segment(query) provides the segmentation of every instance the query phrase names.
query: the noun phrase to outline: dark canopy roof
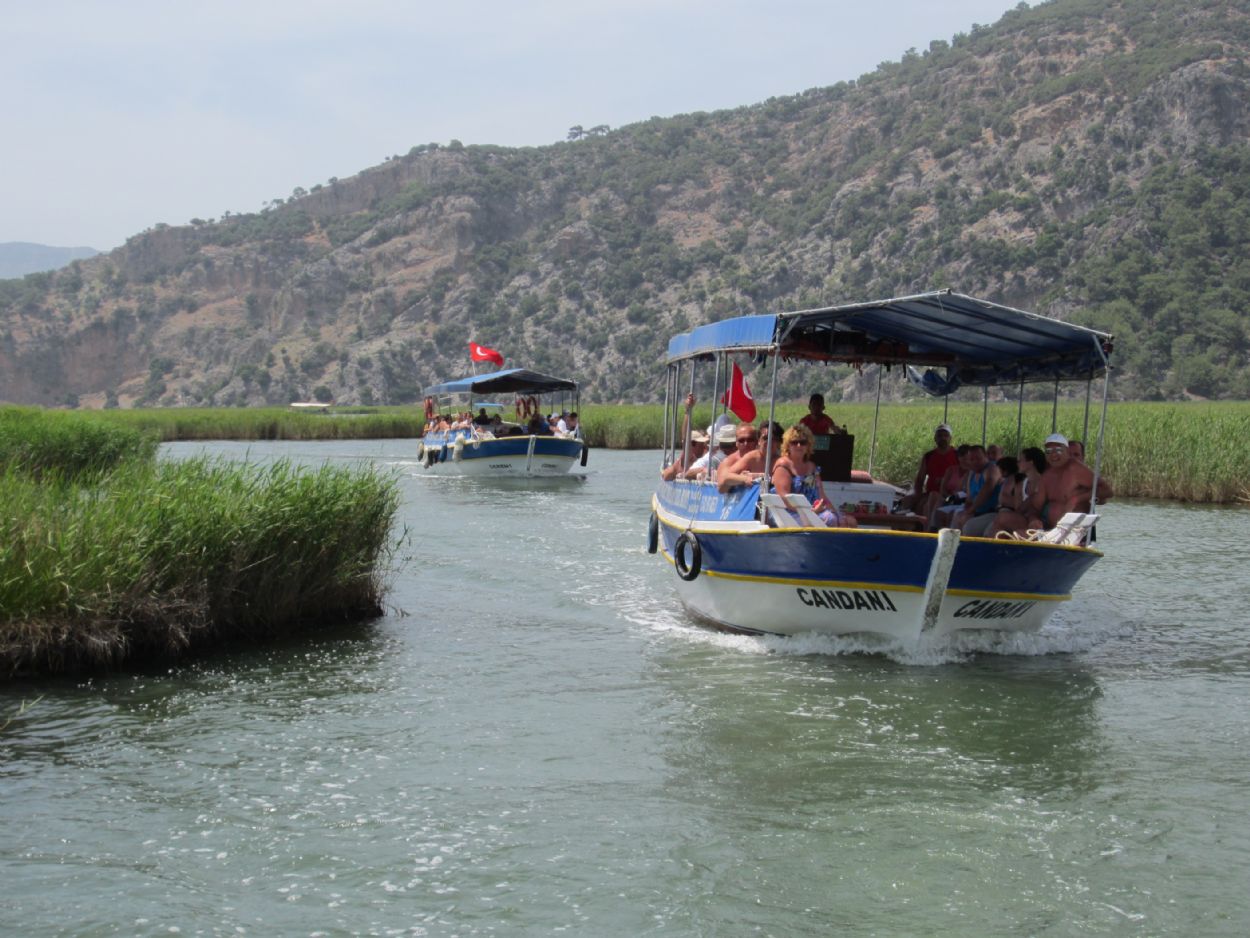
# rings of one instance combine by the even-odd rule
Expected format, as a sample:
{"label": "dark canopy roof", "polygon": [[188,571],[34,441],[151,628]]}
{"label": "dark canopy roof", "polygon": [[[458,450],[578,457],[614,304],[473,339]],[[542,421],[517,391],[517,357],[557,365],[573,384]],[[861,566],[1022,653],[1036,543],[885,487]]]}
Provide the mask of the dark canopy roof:
{"label": "dark canopy roof", "polygon": [[542,374],[525,369],[508,369],[464,378],[427,387],[424,392],[428,396],[443,394],[482,394],[513,393],[536,394],[560,391],[575,391],[577,386],[573,381]]}
{"label": "dark canopy roof", "polygon": [[1109,334],[947,291],[922,295],[775,315],[749,316],[706,325],[670,340],[668,361],[706,356],[722,350],[767,353],[779,349],[783,358],[938,367],[945,371],[943,386],[1012,384],[1025,381],[1084,379],[1104,373],[1111,347]]}

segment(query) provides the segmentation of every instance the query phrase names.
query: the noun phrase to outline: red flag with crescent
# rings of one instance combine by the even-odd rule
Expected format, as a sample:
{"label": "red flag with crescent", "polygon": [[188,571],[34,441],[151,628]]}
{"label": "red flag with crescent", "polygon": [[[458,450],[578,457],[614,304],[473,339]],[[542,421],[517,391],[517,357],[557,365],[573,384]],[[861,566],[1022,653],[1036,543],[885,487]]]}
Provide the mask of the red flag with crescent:
{"label": "red flag with crescent", "polygon": [[475,362],[484,361],[491,362],[499,366],[504,365],[504,358],[502,354],[495,350],[470,341],[469,346],[471,360]]}
{"label": "red flag with crescent", "polygon": [[738,364],[734,362],[732,366],[732,373],[729,387],[726,392],[722,395],[721,400],[742,422],[747,423],[753,422],[756,417],[756,409],[750,389]]}

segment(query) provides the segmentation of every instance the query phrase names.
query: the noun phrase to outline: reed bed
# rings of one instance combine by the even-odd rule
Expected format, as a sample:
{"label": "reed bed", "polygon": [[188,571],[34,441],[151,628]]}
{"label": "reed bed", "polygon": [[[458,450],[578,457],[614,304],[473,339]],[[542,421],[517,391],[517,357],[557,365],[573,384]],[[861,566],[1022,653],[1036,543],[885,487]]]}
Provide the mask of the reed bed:
{"label": "reed bed", "polygon": [[66,478],[83,479],[98,476],[113,469],[125,461],[150,461],[154,456],[159,442],[156,437],[137,428],[108,424],[85,414],[42,410],[37,408],[0,406],[0,470],[8,468],[29,473],[37,478],[49,473],[57,473]]}
{"label": "reed bed", "polygon": [[[1119,495],[1214,503],[1243,503],[1250,499],[1250,402],[1190,403],[1117,403],[1109,406],[1106,447],[1100,467]],[[906,486],[915,475],[920,455],[931,445],[933,428],[945,418],[942,404],[883,405],[874,450],[872,436],[874,404],[836,404],[828,409],[831,416],[856,436],[854,467]],[[662,444],[663,410],[656,405],[588,407],[583,420],[584,433],[590,445],[614,448],[659,448]],[[1060,403],[1057,428],[1072,439],[1088,438],[1090,465],[1100,417],[1095,409],[1086,434],[1084,404]],[[1017,411],[1013,405],[990,405],[986,441],[1014,451],[1017,445]],[[952,404],[946,416],[957,442],[982,442],[982,405]],[[1024,445],[1039,445],[1051,431],[1052,407],[1048,404],[1025,404],[1020,438]],[[793,403],[777,406],[776,419],[786,427],[807,413],[804,405]],[[712,418],[709,406],[695,407],[693,426],[706,427]],[[766,418],[767,410],[761,406],[757,421]]]}
{"label": "reed bed", "polygon": [[309,413],[274,407],[267,408],[165,408],[97,411],[98,418],[107,423],[155,434],[160,441],[253,440],[327,440],[416,438],[421,435],[425,421],[422,410],[416,407],[360,408],[340,413]]}
{"label": "reed bed", "polygon": [[0,674],[75,671],[136,660],[165,659],[226,638],[271,638],[313,624],[378,615],[392,545],[391,530],[399,502],[396,481],[368,471],[329,467],[310,471],[282,462],[264,467],[204,459],[143,464],[127,463],[94,485],[76,484],[55,471],[40,478],[10,466],[0,476]]}

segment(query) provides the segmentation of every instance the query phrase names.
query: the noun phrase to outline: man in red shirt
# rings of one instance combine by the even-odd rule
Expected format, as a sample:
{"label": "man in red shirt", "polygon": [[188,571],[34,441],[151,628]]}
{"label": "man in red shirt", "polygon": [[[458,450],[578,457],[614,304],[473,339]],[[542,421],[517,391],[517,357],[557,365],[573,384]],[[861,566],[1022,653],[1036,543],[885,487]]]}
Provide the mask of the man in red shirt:
{"label": "man in red shirt", "polygon": [[814,435],[825,435],[845,433],[845,429],[840,427],[829,417],[824,413],[825,403],[822,393],[813,393],[809,400],[809,413],[800,419],[800,423],[807,427]]}
{"label": "man in red shirt", "polygon": [[958,454],[951,445],[952,437],[951,428],[944,423],[935,428],[934,437],[936,446],[922,456],[913,485],[913,493],[904,499],[903,506],[908,507],[914,512],[929,517],[932,512],[942,501],[941,484],[946,472],[949,468],[958,464]]}

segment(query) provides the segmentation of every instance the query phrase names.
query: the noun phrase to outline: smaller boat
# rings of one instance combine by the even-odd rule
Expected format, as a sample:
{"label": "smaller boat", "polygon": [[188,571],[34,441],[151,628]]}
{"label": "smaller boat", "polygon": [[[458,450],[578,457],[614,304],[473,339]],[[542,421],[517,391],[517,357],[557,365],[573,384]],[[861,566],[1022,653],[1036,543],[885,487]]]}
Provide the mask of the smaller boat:
{"label": "smaller boat", "polygon": [[[564,433],[550,431],[544,413],[562,414],[566,403],[575,414],[578,406],[577,384],[573,381],[518,368],[471,376],[425,388],[427,427],[418,448],[418,458],[425,470],[433,474],[496,477],[567,477],[574,466],[586,466],[588,449],[577,428]],[[513,420],[502,419],[506,406],[482,397],[514,395]],[[470,414],[469,419],[454,420],[456,414]],[[480,417],[490,410],[489,423]],[[473,422],[472,414],[478,414],[479,422]]]}

